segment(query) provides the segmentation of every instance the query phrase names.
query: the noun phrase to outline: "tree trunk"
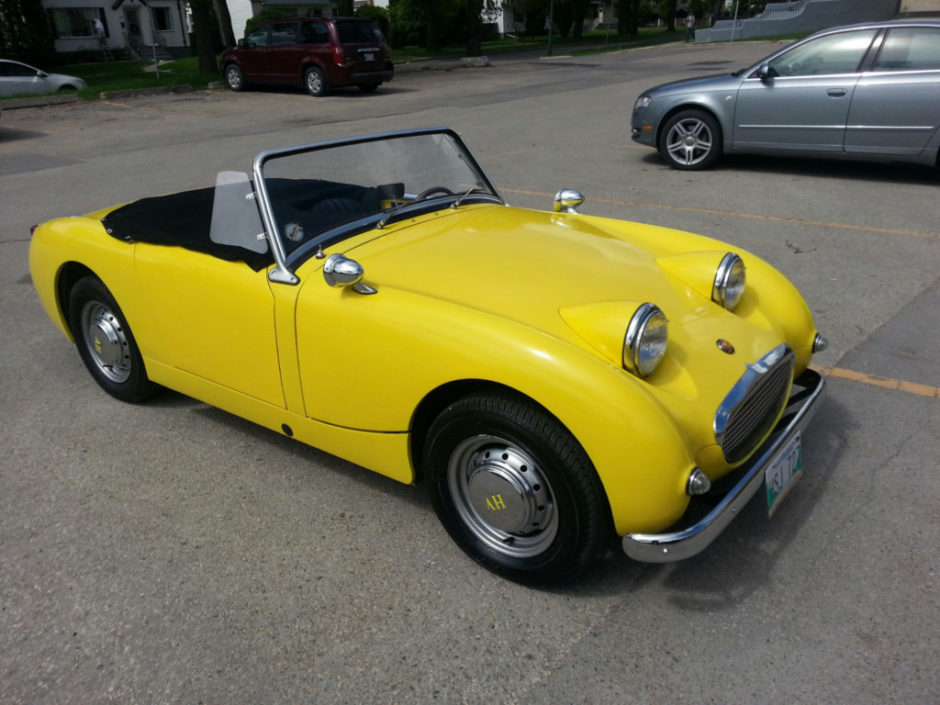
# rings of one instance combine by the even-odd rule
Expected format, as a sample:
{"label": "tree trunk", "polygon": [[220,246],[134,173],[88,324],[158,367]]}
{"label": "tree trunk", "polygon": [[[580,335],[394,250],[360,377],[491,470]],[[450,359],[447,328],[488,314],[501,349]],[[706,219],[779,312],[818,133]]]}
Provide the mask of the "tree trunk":
{"label": "tree trunk", "polygon": [[234,33],[229,9],[227,4],[227,0],[215,0],[215,8],[219,23],[223,43],[226,48],[231,48],[236,46],[236,39]]}
{"label": "tree trunk", "polygon": [[218,74],[218,68],[214,51],[214,32],[210,0],[190,0],[190,4],[193,14],[194,31],[199,60],[199,69],[201,73],[210,74]]}

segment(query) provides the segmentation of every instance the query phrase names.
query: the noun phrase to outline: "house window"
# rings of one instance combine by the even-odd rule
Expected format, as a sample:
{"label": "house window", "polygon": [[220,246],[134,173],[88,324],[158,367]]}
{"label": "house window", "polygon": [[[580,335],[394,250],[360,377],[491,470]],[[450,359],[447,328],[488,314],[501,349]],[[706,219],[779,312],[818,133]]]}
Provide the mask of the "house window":
{"label": "house window", "polygon": [[65,38],[90,37],[95,37],[94,20],[99,14],[98,8],[49,8],[55,39]]}
{"label": "house window", "polygon": [[172,15],[169,8],[165,7],[153,7],[152,10],[153,22],[157,31],[170,31],[173,29],[172,20]]}

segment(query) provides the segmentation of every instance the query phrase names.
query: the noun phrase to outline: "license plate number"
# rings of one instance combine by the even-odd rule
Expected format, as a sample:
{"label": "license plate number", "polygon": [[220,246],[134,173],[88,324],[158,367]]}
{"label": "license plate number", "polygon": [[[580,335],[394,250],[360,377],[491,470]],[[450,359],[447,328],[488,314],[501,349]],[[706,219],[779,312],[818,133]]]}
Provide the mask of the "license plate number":
{"label": "license plate number", "polygon": [[801,435],[797,433],[769,467],[765,471],[765,484],[768,512],[768,516],[772,516],[781,502],[802,474]]}
{"label": "license plate number", "polygon": [[369,52],[362,54],[363,60],[366,61],[370,62],[375,60],[375,54],[370,52]]}

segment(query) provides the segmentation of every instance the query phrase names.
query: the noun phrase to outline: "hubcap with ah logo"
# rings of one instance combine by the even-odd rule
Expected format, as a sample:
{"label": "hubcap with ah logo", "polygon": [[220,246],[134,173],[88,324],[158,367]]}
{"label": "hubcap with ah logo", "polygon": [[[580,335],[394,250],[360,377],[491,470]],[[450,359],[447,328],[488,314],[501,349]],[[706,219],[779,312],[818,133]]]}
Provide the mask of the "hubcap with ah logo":
{"label": "hubcap with ah logo", "polygon": [[455,506],[465,525],[490,548],[510,556],[523,557],[539,554],[551,544],[557,534],[558,518],[550,485],[541,469],[528,453],[504,439],[486,434],[465,439],[454,450],[448,466],[448,481]]}

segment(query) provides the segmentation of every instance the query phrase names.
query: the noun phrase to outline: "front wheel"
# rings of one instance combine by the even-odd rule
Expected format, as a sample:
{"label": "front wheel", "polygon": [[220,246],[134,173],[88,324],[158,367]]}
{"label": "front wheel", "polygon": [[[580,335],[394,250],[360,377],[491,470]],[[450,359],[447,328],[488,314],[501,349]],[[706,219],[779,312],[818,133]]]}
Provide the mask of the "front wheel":
{"label": "front wheel", "polygon": [[721,131],[717,122],[711,115],[699,110],[686,110],[678,113],[670,118],[664,126],[660,140],[659,150],[673,168],[684,170],[701,170],[709,168],[714,164],[721,154]]}
{"label": "front wheel", "polygon": [[153,395],[159,389],[147,377],[142,358],[133,335],[117,302],[102,282],[96,276],[85,276],[73,286],[69,298],[69,323],[81,358],[94,379],[106,392],[123,401],[140,402]]}
{"label": "front wheel", "polygon": [[240,68],[234,64],[230,64],[225,69],[225,81],[227,86],[233,91],[243,91],[246,87],[243,74]]}
{"label": "front wheel", "polygon": [[307,68],[304,77],[304,84],[307,91],[312,97],[320,97],[326,95],[328,91],[328,85],[324,75],[320,69],[315,67]]}
{"label": "front wheel", "polygon": [[577,576],[596,558],[610,534],[610,513],[602,485],[583,449],[565,428],[541,407],[515,395],[499,393],[468,396],[448,406],[430,427],[424,460],[436,513],[450,535],[466,553],[491,571],[521,583],[535,585],[557,584]]}

